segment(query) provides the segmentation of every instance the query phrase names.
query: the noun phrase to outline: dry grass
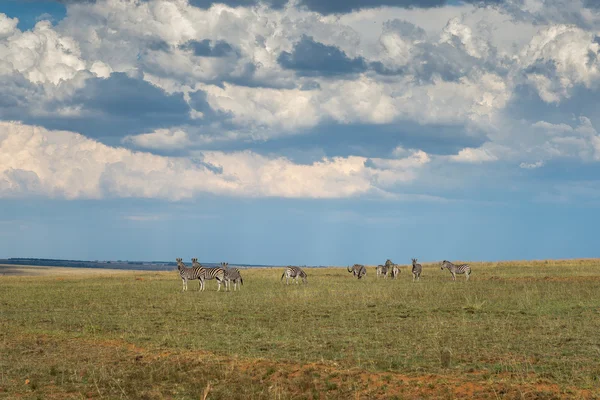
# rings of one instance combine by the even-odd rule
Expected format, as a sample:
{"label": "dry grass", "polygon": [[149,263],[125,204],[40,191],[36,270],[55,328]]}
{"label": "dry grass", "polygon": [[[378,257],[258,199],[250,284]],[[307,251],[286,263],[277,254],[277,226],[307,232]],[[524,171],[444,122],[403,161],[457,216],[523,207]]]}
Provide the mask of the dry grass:
{"label": "dry grass", "polygon": [[217,293],[214,281],[209,281],[207,291],[199,294],[193,281],[187,293],[181,293],[181,281],[176,272],[121,272],[115,275],[0,276],[0,375],[0,396],[38,398],[168,398],[179,399],[282,398],[593,398],[598,395],[600,340],[600,262],[596,260],[569,260],[544,262],[472,263],[473,273],[470,281],[450,282],[450,273],[425,263],[421,282],[412,284],[408,265],[397,280],[376,280],[374,268],[360,282],[340,268],[308,269],[309,285],[281,285],[281,269],[242,270],[245,284],[238,293]]}

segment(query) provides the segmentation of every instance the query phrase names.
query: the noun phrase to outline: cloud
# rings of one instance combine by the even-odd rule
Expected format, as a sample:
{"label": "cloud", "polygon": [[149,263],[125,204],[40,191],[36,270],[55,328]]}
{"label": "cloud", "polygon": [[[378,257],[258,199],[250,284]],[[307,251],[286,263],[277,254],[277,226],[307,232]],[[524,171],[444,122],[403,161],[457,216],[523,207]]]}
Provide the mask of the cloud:
{"label": "cloud", "polygon": [[367,62],[361,57],[351,59],[342,51],[338,48],[334,46],[328,46],[321,43],[317,42],[311,37],[304,35],[294,46],[292,53],[283,51],[278,58],[279,64],[285,68],[295,70],[298,74],[308,76],[332,76],[364,72],[367,68]]}
{"label": "cloud", "polygon": [[[144,80],[118,72],[112,74],[107,78],[88,77],[83,84],[72,91],[69,96],[52,99],[44,104],[46,111],[44,115],[35,115],[21,119],[37,123],[41,123],[53,129],[75,129],[91,137],[108,136],[123,136],[145,132],[159,128],[165,128],[186,123],[190,118],[189,114],[190,109],[181,92],[170,94]],[[55,109],[64,111],[60,114],[54,113]],[[64,110],[73,110],[70,114]]]}
{"label": "cloud", "polygon": [[246,7],[255,6],[261,4],[265,4],[271,7],[276,8],[280,8],[287,4],[289,0],[217,0],[219,1],[211,0],[190,0],[190,4],[196,7],[207,9],[216,4],[225,4],[231,7]]}
{"label": "cloud", "polygon": [[519,167],[523,169],[536,169],[542,167],[544,164],[544,162],[540,160],[533,163],[529,163],[523,162],[519,164]]}
{"label": "cloud", "polygon": [[4,14],[0,14],[0,74],[12,74],[15,70],[22,74],[32,83],[51,83],[57,85],[62,81],[72,79],[78,72],[86,69],[86,62],[82,59],[78,43],[70,37],[61,35],[54,30],[50,22],[46,21],[38,22],[32,31],[20,32],[14,25],[15,20],[8,19]]}
{"label": "cloud", "polygon": [[589,88],[598,86],[600,75],[598,56],[600,49],[600,44],[594,40],[595,35],[575,26],[563,25],[555,25],[540,30],[538,34],[532,38],[528,46],[521,51],[519,61],[525,74],[526,81],[533,86],[544,101],[550,103],[557,103],[570,96],[576,86],[581,85]]}
{"label": "cloud", "polygon": [[149,149],[162,150],[182,149],[190,145],[189,137],[185,131],[178,129],[159,129],[151,133],[142,134],[131,136],[127,136],[123,139],[123,143],[130,143],[138,147]]}
{"label": "cloud", "polygon": [[[311,0],[301,0],[299,5],[304,5],[309,9],[324,14],[347,13],[357,10],[369,8],[388,7],[415,8],[427,8],[440,7],[448,4],[448,0],[331,0],[327,1]],[[501,3],[505,0],[475,0],[466,2],[485,4],[496,4]]]}
{"label": "cloud", "polygon": [[214,41],[214,42],[209,39],[205,39],[201,41],[191,40],[180,46],[181,49],[187,50],[191,50],[195,56],[202,57],[225,57],[231,55],[235,55],[235,51],[233,47],[227,42],[222,40]]}
{"label": "cloud", "polygon": [[231,153],[215,152],[200,152],[196,159],[161,156],[107,146],[74,133],[63,131],[49,131],[43,128],[11,122],[0,122],[0,197],[40,196],[71,199],[82,198],[129,197],[177,200],[194,197],[204,193],[232,196],[309,198],[334,198],[364,195],[384,195],[398,184],[413,181],[419,169],[430,161],[424,152],[417,152],[404,159],[370,159],[371,167],[364,157],[342,157],[326,158],[308,165],[295,164],[284,157],[266,157],[247,151]]}
{"label": "cloud", "polygon": [[459,151],[457,155],[450,156],[450,160],[457,162],[464,163],[472,163],[477,164],[486,162],[497,161],[498,157],[495,155],[488,149],[481,147],[479,148],[465,148]]}
{"label": "cloud", "polygon": [[0,39],[3,39],[14,34],[17,30],[18,18],[9,18],[6,14],[0,13]]}

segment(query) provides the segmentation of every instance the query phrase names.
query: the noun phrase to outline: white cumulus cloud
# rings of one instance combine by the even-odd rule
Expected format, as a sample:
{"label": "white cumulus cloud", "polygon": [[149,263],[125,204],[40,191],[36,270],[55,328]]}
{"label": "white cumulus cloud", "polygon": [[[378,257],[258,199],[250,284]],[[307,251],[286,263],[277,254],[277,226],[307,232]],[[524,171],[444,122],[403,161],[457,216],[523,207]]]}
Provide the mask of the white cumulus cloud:
{"label": "white cumulus cloud", "polygon": [[75,133],[63,131],[50,131],[40,127],[24,125],[16,122],[0,122],[0,197],[37,195],[71,199],[82,198],[124,197],[157,198],[175,200],[194,197],[201,193],[213,193],[222,195],[260,197],[336,198],[370,194],[385,194],[385,189],[396,183],[414,180],[419,169],[430,160],[426,153],[419,151],[404,159],[384,160],[375,158],[370,166],[367,158],[354,156],[326,158],[308,165],[296,164],[284,157],[268,157],[248,151],[228,153],[212,151],[198,153],[196,158],[167,157],[107,146]]}

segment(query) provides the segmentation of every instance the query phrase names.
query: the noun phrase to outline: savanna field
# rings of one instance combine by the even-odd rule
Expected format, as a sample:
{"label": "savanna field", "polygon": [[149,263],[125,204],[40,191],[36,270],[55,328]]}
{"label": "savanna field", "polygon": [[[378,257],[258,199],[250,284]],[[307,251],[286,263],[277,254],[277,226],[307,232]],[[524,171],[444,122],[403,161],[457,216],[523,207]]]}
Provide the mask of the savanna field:
{"label": "savanna field", "polygon": [[600,397],[600,259],[532,262],[471,263],[473,272],[468,283],[461,274],[453,283],[449,271],[441,271],[438,264],[425,264],[421,281],[413,283],[408,264],[402,267],[398,280],[376,278],[374,267],[369,267],[366,278],[358,280],[343,268],[307,268],[308,285],[284,284],[279,280],[284,268],[242,269],[244,284],[240,292],[216,292],[217,282],[208,280],[206,292],[198,292],[198,281],[189,281],[189,290],[181,293],[182,283],[177,272],[124,272],[58,273],[36,276],[0,274],[0,398],[53,399],[366,399],[378,398],[415,399],[425,398],[592,399]]}

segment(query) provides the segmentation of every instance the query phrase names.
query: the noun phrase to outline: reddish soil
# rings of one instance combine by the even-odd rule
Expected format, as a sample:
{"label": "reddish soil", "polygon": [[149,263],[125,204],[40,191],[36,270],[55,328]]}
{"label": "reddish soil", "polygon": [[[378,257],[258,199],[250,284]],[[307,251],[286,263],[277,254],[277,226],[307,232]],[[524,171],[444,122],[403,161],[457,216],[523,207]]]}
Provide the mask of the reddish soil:
{"label": "reddish soil", "polygon": [[[509,373],[493,374],[484,370],[467,373],[431,375],[404,374],[396,372],[372,372],[359,369],[345,369],[336,364],[281,362],[262,359],[242,359],[218,356],[208,352],[196,351],[146,349],[120,340],[97,340],[74,338],[64,341],[43,336],[16,339],[15,343],[30,349],[33,357],[62,358],[64,362],[77,366],[77,373],[83,379],[90,374],[89,369],[97,365],[108,365],[120,371],[138,368],[143,371],[150,369],[184,369],[189,377],[208,368],[214,371],[219,371],[211,391],[217,389],[219,383],[237,385],[250,382],[256,386],[268,388],[271,397],[287,398],[360,399],[499,399],[600,399],[600,392],[571,387],[560,386],[535,375],[528,376],[525,382],[523,376],[513,376]],[[33,377],[11,379],[15,383],[9,387],[0,387],[0,394],[7,391],[14,398],[30,395],[31,384],[25,380]],[[65,398],[82,398],[72,393],[67,393],[52,380],[43,385],[44,398],[54,399]],[[176,398],[169,394],[171,389],[158,387],[148,387],[143,398]],[[80,391],[88,398],[102,397],[100,389],[81,384]]]}

